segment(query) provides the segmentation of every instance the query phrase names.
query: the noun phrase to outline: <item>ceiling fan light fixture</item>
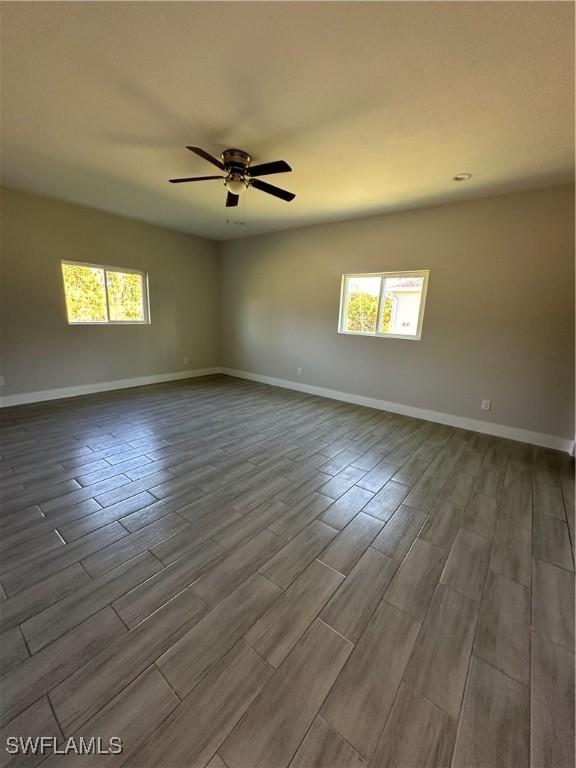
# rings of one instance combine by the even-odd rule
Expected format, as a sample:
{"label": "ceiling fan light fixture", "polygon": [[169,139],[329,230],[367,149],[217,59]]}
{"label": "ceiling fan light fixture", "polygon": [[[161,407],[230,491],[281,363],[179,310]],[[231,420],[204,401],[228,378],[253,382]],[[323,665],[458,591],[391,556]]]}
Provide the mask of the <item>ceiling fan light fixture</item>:
{"label": "ceiling fan light fixture", "polygon": [[243,192],[246,188],[246,182],[241,178],[236,178],[232,177],[225,180],[225,185],[228,191],[234,195],[238,195]]}

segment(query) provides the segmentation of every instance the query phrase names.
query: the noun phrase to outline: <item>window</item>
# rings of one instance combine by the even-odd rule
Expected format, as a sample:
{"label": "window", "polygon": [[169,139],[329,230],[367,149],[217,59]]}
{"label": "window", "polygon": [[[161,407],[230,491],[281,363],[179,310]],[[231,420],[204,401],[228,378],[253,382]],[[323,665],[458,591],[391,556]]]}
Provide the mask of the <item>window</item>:
{"label": "window", "polygon": [[132,270],[63,261],[62,267],[68,322],[72,324],[92,324],[149,323],[149,312],[147,278],[146,274],[137,270]]}
{"label": "window", "polygon": [[339,329],[339,333],[410,339],[417,340],[421,338],[422,325],[429,271],[411,271],[353,275],[343,275],[342,282]]}

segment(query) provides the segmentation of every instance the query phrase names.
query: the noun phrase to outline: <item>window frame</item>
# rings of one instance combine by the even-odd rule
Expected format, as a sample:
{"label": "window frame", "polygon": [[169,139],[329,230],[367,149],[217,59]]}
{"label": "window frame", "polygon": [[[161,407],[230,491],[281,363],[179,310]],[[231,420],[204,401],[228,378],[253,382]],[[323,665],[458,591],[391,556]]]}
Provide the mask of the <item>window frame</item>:
{"label": "window frame", "polygon": [[[73,326],[98,326],[121,325],[151,325],[148,273],[142,270],[132,268],[111,266],[89,262],[61,259],[61,267],[62,287],[64,302],[64,307],[67,324]],[[86,267],[103,270],[104,274],[104,283],[106,306],[106,310],[108,319],[103,321],[78,321],[70,320],[68,313],[68,307],[66,297],[66,287],[63,266],[68,265]],[[106,277],[106,272],[114,272],[140,275],[142,282],[142,291],[144,316],[144,320],[110,320],[110,307],[108,293],[108,287]]]}
{"label": "window frame", "polygon": [[[416,341],[420,341],[422,337],[422,330],[429,278],[429,270],[420,270],[393,271],[364,273],[348,273],[342,275],[338,327],[338,333],[344,335],[388,339],[402,339]],[[422,277],[423,281],[416,333],[415,335],[386,333],[378,331],[380,327],[384,305],[382,300],[385,287],[385,281],[386,277]],[[376,332],[353,331],[345,330],[348,280],[355,278],[369,278],[371,277],[380,277],[381,281],[377,313]]]}

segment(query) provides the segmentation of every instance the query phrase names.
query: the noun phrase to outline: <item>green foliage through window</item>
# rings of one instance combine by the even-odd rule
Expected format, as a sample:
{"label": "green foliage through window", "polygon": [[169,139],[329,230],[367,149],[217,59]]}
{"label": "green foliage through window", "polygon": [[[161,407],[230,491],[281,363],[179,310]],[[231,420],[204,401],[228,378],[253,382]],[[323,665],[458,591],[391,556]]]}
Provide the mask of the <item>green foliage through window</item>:
{"label": "green foliage through window", "polygon": [[111,321],[144,321],[144,310],[142,296],[142,278],[140,274],[136,273],[106,272],[110,317]]}
{"label": "green foliage through window", "polygon": [[383,308],[380,328],[380,332],[385,333],[390,332],[392,319],[393,300],[391,296],[386,295],[384,298],[384,304]]}
{"label": "green foliage through window", "polygon": [[350,332],[374,332],[376,326],[378,306],[378,297],[365,292],[356,291],[348,295],[346,314],[346,329]]}
{"label": "green foliage through window", "polygon": [[69,323],[146,322],[145,276],[138,272],[126,272],[93,266],[63,262],[62,267],[68,318]]}
{"label": "green foliage through window", "polygon": [[[378,308],[378,296],[374,296],[368,293],[354,292],[348,298],[346,320],[346,328],[348,332],[370,333],[374,332],[376,327]],[[390,296],[385,296],[380,329],[380,332],[389,332],[391,323],[393,301]]]}

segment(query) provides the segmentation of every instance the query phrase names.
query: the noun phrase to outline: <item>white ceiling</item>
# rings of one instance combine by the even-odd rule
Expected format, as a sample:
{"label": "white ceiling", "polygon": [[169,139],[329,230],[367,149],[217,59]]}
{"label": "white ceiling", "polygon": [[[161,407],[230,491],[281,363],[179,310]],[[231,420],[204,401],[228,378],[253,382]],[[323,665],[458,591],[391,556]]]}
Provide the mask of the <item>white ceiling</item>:
{"label": "white ceiling", "polygon": [[[2,3],[3,137],[3,183],[216,239],[222,239],[572,180],[573,176],[573,4],[569,2],[288,2],[63,2]],[[286,159],[295,172],[267,179],[296,193],[290,204],[251,189],[236,210],[224,208],[225,192],[219,181],[170,186],[167,178],[217,173],[215,168],[184,149],[190,143],[216,153],[229,146],[249,150],[257,162]],[[451,176],[465,170],[475,174],[470,182],[454,183]]]}

